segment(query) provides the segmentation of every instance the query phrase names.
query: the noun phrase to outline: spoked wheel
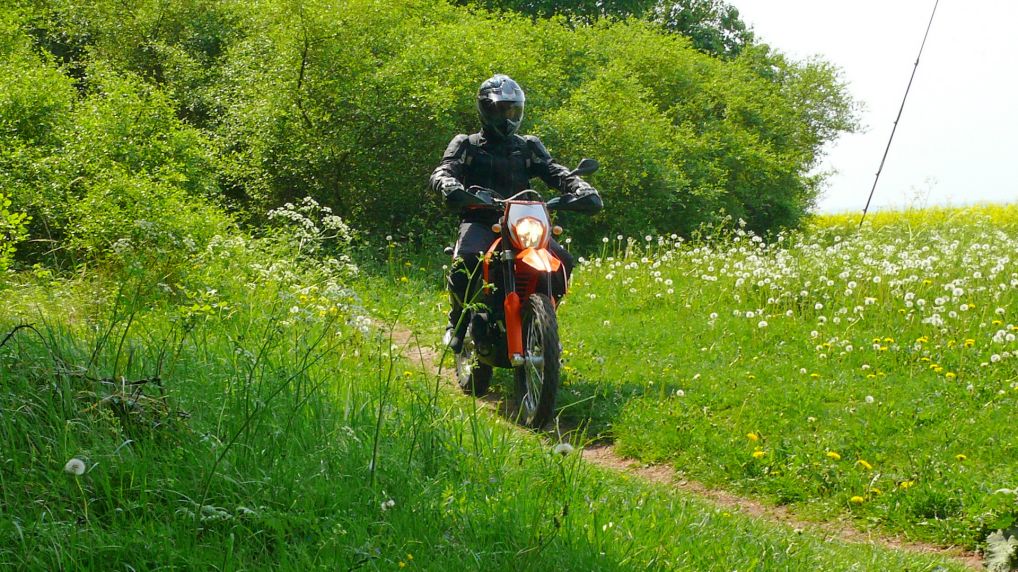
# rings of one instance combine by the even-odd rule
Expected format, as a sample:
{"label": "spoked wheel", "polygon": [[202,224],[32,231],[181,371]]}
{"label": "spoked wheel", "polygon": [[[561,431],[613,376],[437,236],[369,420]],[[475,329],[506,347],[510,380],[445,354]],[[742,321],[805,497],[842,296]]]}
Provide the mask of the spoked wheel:
{"label": "spoked wheel", "polygon": [[560,349],[556,314],[550,299],[542,294],[534,294],[524,303],[522,321],[524,350],[526,354],[524,365],[515,368],[515,395],[516,411],[520,422],[529,427],[540,428],[552,418],[559,384],[560,364]]}
{"label": "spoked wheel", "polygon": [[467,335],[461,352],[455,355],[457,382],[461,389],[468,395],[481,396],[487,393],[493,373],[493,369],[490,365],[478,363],[473,336]]}

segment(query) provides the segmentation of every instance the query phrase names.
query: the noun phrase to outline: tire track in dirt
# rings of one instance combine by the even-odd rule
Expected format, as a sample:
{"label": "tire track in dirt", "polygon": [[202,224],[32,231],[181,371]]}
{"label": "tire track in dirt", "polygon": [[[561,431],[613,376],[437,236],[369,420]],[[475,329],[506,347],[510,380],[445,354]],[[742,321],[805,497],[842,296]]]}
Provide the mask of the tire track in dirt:
{"label": "tire track in dirt", "polygon": [[[605,469],[638,477],[648,482],[664,485],[730,512],[743,514],[753,519],[785,527],[799,533],[808,532],[822,537],[829,541],[874,545],[890,549],[939,556],[953,561],[974,570],[985,570],[984,562],[979,554],[956,547],[947,547],[877,532],[860,530],[849,520],[819,522],[803,520],[795,515],[785,506],[767,504],[758,500],[737,495],[727,491],[712,488],[695,481],[677,478],[675,469],[666,465],[648,465],[619,455],[611,444],[581,444],[576,444],[584,461]],[[430,375],[440,375],[458,392],[454,370],[439,367],[443,355],[431,346],[421,343],[420,337],[410,330],[398,327],[391,331],[392,342],[400,348],[400,353]],[[557,442],[563,437],[577,434],[569,428],[557,427],[555,431],[545,432],[543,437]],[[482,403],[496,415],[502,415],[499,399],[481,398]]]}

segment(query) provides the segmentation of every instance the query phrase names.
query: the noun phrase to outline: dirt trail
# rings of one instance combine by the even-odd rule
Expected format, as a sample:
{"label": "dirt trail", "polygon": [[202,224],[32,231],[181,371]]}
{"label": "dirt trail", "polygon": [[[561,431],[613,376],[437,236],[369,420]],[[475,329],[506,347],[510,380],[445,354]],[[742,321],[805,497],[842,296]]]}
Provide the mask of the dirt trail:
{"label": "dirt trail", "polygon": [[[983,561],[977,553],[956,548],[950,548],[856,528],[851,521],[845,520],[822,522],[807,521],[797,517],[787,507],[766,504],[757,500],[736,495],[729,492],[708,487],[699,482],[676,478],[676,470],[667,465],[648,465],[620,456],[611,444],[595,444],[582,448],[582,458],[593,465],[639,477],[649,482],[667,485],[731,512],[736,512],[802,532],[808,532],[822,536],[831,541],[877,545],[892,549],[942,556],[974,570],[986,570]],[[403,355],[432,375],[442,374],[454,386],[455,371],[447,368],[441,370],[438,366],[441,356],[432,346],[424,344],[411,331],[398,328],[392,332],[393,343],[403,350]],[[496,412],[499,407],[498,400],[484,399],[486,405]]]}

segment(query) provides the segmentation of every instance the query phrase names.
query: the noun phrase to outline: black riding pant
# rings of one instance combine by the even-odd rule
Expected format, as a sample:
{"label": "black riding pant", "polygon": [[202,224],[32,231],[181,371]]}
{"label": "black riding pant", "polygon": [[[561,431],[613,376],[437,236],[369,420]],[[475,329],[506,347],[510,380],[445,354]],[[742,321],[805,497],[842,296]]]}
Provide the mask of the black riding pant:
{"label": "black riding pant", "polygon": [[[448,288],[451,300],[451,308],[449,316],[450,324],[454,326],[459,323],[464,303],[479,302],[478,295],[483,279],[480,261],[498,235],[491,230],[491,225],[478,222],[461,222],[459,230],[459,236],[454,253],[455,260],[448,277]],[[574,260],[571,254],[553,239],[550,239],[549,249],[563,264],[566,270],[567,282],[574,265]],[[465,322],[459,328],[461,335],[465,330]]]}

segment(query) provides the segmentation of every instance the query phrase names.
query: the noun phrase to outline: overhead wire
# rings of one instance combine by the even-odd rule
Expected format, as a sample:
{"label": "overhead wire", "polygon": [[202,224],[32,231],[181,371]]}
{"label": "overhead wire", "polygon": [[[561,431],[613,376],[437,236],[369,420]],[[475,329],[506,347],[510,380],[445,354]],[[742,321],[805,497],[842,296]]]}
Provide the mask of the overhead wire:
{"label": "overhead wire", "polygon": [[867,214],[881,174],[883,170],[889,151],[891,145],[903,112],[904,107],[913,83],[924,48],[940,1],[936,0],[913,68],[911,76],[902,99],[901,104],[879,166],[875,176],[875,179],[859,222],[859,228],[861,228]]}

